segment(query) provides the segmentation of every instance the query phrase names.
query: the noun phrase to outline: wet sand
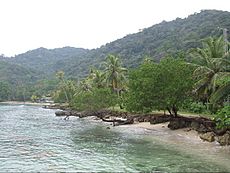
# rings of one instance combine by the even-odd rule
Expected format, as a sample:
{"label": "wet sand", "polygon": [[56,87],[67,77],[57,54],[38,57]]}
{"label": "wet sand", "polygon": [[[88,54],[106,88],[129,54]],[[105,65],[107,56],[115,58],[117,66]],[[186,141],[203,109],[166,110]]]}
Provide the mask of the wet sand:
{"label": "wet sand", "polygon": [[180,143],[184,142],[184,143],[188,142],[191,144],[196,144],[208,146],[214,146],[212,147],[221,146],[216,142],[212,142],[212,143],[204,141],[201,139],[200,138],[198,132],[189,128],[178,129],[176,130],[172,130],[167,127],[168,126],[168,122],[166,123],[155,124],[151,124],[148,122],[141,122],[143,123],[138,123],[130,125],[124,125],[124,127],[129,127],[140,128],[144,129],[148,131],[152,131],[152,133],[156,136],[161,136],[163,141],[164,137],[165,138],[172,143],[176,143],[180,142]]}

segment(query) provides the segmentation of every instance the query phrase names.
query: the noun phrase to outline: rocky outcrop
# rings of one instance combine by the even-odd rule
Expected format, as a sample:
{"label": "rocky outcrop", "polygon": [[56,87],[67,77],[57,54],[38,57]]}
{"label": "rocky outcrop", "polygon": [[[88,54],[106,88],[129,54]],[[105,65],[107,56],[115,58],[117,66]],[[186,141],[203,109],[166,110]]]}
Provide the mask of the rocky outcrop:
{"label": "rocky outcrop", "polygon": [[62,104],[49,104],[51,105],[46,105],[42,106],[42,108],[47,109],[58,109],[65,110],[69,109],[68,105]]}
{"label": "rocky outcrop", "polygon": [[220,145],[224,146],[225,145],[230,145],[230,131],[227,131],[224,135],[220,136],[219,135],[217,140],[220,144]]}
{"label": "rocky outcrop", "polygon": [[64,111],[56,111],[55,114],[57,116],[75,116],[80,117],[81,116],[81,112],[66,110]]}
{"label": "rocky outcrop", "polygon": [[205,133],[209,132],[214,131],[215,127],[215,122],[203,117],[185,117],[179,116],[177,117],[172,117],[169,124],[168,123],[168,128],[174,130],[182,128],[190,128],[199,132],[200,133]]}
{"label": "rocky outcrop", "polygon": [[189,127],[190,126],[190,122],[180,119],[173,119],[173,121],[172,119],[168,125],[168,129],[169,127],[172,131],[173,130]]}
{"label": "rocky outcrop", "polygon": [[55,114],[57,116],[70,116],[70,112],[66,111],[56,111]]}
{"label": "rocky outcrop", "polygon": [[[57,111],[55,112],[56,116],[62,116],[66,117],[64,118],[65,120],[69,119],[70,116],[76,116],[80,118],[88,117],[92,116],[96,117],[101,120],[107,122],[113,122],[114,127],[115,125],[132,124],[134,123],[134,121],[133,117],[129,116],[128,116],[127,112],[118,112],[109,110],[91,111],[84,111],[80,112],[72,110],[64,110],[62,111]],[[112,117],[113,117],[113,119],[109,119]],[[118,117],[120,118],[117,118]]]}
{"label": "rocky outcrop", "polygon": [[200,134],[200,138],[205,141],[212,142],[216,141],[215,140],[215,134],[212,132],[208,132],[206,133]]}
{"label": "rocky outcrop", "polygon": [[150,124],[155,124],[169,122],[171,120],[172,116],[168,115],[155,115],[157,116],[152,116],[150,119]]}

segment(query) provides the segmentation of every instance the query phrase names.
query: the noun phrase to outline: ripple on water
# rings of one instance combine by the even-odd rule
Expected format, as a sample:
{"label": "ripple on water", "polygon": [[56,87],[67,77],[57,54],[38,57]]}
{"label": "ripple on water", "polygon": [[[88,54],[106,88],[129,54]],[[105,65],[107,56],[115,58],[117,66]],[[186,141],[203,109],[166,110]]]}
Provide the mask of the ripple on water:
{"label": "ripple on water", "polygon": [[[215,158],[220,158],[222,148],[217,148],[217,156],[212,154],[216,152],[207,152],[207,149],[200,149],[199,152],[205,151],[210,156],[204,159],[185,150],[178,150],[178,147],[169,143],[165,139],[171,139],[170,134],[159,133],[143,129],[133,128],[128,128],[112,127],[108,130],[102,123],[98,123],[89,119],[80,119],[72,117],[67,122],[61,118],[54,115],[55,110],[50,110],[32,106],[6,106],[0,106],[1,115],[0,118],[0,165],[1,171],[22,172],[30,171],[39,172],[45,172],[49,171],[56,172],[94,172],[98,171],[105,172],[141,172],[146,171],[169,172],[196,172],[207,171],[211,172],[216,171],[226,171],[225,166],[214,162]],[[230,161],[229,151],[225,161]],[[189,147],[189,145],[185,145],[184,148]]]}

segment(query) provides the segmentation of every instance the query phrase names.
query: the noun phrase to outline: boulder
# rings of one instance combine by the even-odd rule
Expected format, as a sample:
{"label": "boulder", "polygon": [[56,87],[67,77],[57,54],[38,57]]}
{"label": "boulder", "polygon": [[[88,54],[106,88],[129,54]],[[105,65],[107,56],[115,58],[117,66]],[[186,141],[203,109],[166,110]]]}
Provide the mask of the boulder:
{"label": "boulder", "polygon": [[173,121],[172,119],[168,125],[168,129],[169,127],[172,131],[173,130],[189,127],[190,125],[190,123],[184,120],[180,119],[173,119]]}
{"label": "boulder", "polygon": [[211,130],[202,124],[199,125],[201,126],[197,129],[196,130],[197,132],[202,133],[206,133],[211,131]]}
{"label": "boulder", "polygon": [[224,135],[227,131],[228,129],[227,128],[217,129],[215,127],[214,131],[216,135],[220,136]]}
{"label": "boulder", "polygon": [[200,125],[200,123],[196,121],[192,121],[191,123],[191,127],[194,131],[195,130],[199,129]]}
{"label": "boulder", "polygon": [[56,116],[69,116],[70,114],[70,112],[68,111],[57,111],[55,112]]}
{"label": "boulder", "polygon": [[221,144],[219,145],[223,145],[221,146],[226,145],[230,145],[230,131],[227,131],[223,136],[219,136],[217,141]]}
{"label": "boulder", "polygon": [[79,116],[81,116],[81,112],[75,111],[70,111],[70,115],[73,116],[81,117]]}
{"label": "boulder", "polygon": [[200,138],[205,141],[211,142],[215,141],[215,136],[213,132],[206,132],[208,133],[204,133],[200,135]]}
{"label": "boulder", "polygon": [[150,124],[154,124],[163,123],[167,122],[171,120],[171,116],[169,115],[164,115],[162,116],[155,116],[151,117],[150,122]]}

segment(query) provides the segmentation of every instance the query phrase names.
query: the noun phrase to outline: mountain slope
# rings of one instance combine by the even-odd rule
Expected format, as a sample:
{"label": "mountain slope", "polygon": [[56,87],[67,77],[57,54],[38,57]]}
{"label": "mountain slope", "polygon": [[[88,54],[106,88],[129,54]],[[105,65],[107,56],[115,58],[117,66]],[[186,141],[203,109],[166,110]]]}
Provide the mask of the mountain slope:
{"label": "mountain slope", "polygon": [[60,70],[64,67],[66,62],[70,59],[74,58],[78,59],[77,58],[81,59],[82,56],[88,52],[88,50],[80,48],[64,47],[65,48],[48,49],[44,48],[40,48],[26,52],[27,53],[20,54],[14,57],[10,58],[6,58],[5,61],[20,65],[26,68],[30,68],[42,74],[47,75],[53,75],[56,71]]}
{"label": "mountain slope", "polygon": [[157,61],[164,56],[169,54],[172,55],[182,51],[186,51],[194,47],[200,46],[201,40],[202,39],[210,36],[223,34],[221,28],[225,28],[230,29],[230,12],[219,11],[215,10],[203,10],[205,11],[191,15],[184,19],[178,18],[169,22],[164,21],[151,27],[144,29],[140,32],[128,35],[122,38],[107,44],[97,49],[90,50],[68,47],[56,49],[49,49],[41,48],[26,52],[26,53],[18,55],[12,58],[6,58],[6,61],[12,63],[21,65],[25,68],[29,68],[41,74],[41,78],[45,76],[54,76],[54,73],[59,70],[64,70],[67,77],[74,78],[81,78],[87,75],[90,66],[98,66],[105,58],[109,54],[115,54],[120,56],[125,66],[130,67],[135,67],[143,60],[143,56],[147,55]]}
{"label": "mountain slope", "polygon": [[175,53],[179,50],[188,50],[189,48],[198,46],[200,42],[200,39],[213,35],[218,35],[223,32],[218,28],[230,28],[230,19],[229,21],[230,13],[228,12],[219,11],[213,10],[205,10],[200,13],[191,15],[184,19],[176,18],[178,19],[168,22],[163,21],[162,23],[155,25],[149,28],[145,29],[141,32],[135,34],[129,35],[121,39],[117,40],[102,47],[99,51],[104,53],[110,52],[121,55],[124,59],[128,59],[130,57],[136,57],[145,55],[149,55],[157,59],[158,59],[167,54]]}

